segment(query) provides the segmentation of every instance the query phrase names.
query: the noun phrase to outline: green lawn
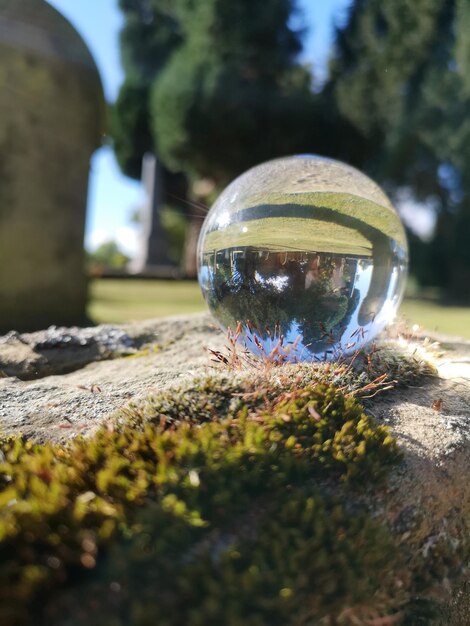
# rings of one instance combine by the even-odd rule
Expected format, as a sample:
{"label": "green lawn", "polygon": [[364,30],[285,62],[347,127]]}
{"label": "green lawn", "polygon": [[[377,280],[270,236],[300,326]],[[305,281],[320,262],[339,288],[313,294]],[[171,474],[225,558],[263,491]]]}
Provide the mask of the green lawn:
{"label": "green lawn", "polygon": [[116,279],[92,280],[90,302],[88,310],[89,317],[97,322],[118,323],[133,320],[139,320],[203,311],[206,307],[197,282],[179,281]]}
{"label": "green lawn", "polygon": [[431,331],[436,330],[441,333],[470,338],[470,307],[458,306],[445,306],[436,301],[428,300],[405,299],[399,313],[412,323],[418,324],[422,327]]}
{"label": "green lawn", "polygon": [[[108,279],[92,281],[89,315],[94,321],[115,323],[203,311],[206,307],[196,282],[183,281],[131,280]],[[404,302],[400,311],[411,323],[415,323],[427,329],[470,338],[470,308],[451,306],[447,307],[434,301],[409,299]]]}

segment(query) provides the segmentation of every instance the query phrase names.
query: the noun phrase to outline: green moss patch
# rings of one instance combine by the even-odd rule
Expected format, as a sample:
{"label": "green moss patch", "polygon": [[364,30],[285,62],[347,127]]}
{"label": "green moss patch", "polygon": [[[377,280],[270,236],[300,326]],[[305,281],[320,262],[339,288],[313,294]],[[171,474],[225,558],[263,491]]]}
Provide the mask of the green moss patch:
{"label": "green moss patch", "polygon": [[[162,398],[153,415],[136,413],[132,418],[103,427],[90,439],[77,439],[67,446],[37,445],[19,440],[6,440],[2,447],[0,514],[0,553],[3,565],[0,571],[0,599],[6,623],[13,623],[26,607],[51,594],[55,597],[61,587],[72,584],[88,570],[90,579],[108,559],[116,542],[135,541],[145,521],[159,547],[151,550],[155,557],[154,567],[178,554],[182,558],[215,530],[220,531],[231,524],[234,515],[242,514],[271,494],[273,499],[269,506],[280,507],[285,489],[295,489],[318,477],[329,475],[352,481],[368,476],[373,464],[379,470],[400,457],[396,445],[385,428],[374,423],[352,399],[347,399],[333,388],[319,386],[281,399],[272,411],[260,410],[252,412],[250,402],[226,393],[211,403],[175,393],[169,394],[165,405]],[[200,383],[198,395],[207,400]],[[326,506],[320,498],[318,507]]]}
{"label": "green moss patch", "polygon": [[48,607],[48,620],[72,610],[74,618],[67,623],[79,625],[124,624],[192,625],[219,624],[258,626],[284,626],[288,624],[328,624],[331,616],[342,618],[339,623],[351,624],[392,610],[397,601],[401,567],[400,558],[386,529],[363,513],[352,512],[331,498],[327,499],[311,488],[288,487],[272,498],[262,500],[254,514],[246,518],[241,528],[227,527],[211,533],[189,528],[180,517],[162,519],[155,512],[141,521],[139,529],[129,541],[114,544],[95,579],[80,588],[77,593],[67,593]]}
{"label": "green moss patch", "polygon": [[273,376],[216,375],[149,397],[145,402],[128,407],[88,439],[78,438],[65,445],[39,445],[20,439],[4,439],[0,448],[0,622],[6,626],[130,626],[220,626],[280,626],[308,624],[357,624],[398,611],[413,590],[414,576],[407,554],[387,526],[361,505],[365,491],[371,495],[384,488],[387,471],[402,458],[390,431],[366,414],[354,398],[329,385],[319,384],[281,367]]}

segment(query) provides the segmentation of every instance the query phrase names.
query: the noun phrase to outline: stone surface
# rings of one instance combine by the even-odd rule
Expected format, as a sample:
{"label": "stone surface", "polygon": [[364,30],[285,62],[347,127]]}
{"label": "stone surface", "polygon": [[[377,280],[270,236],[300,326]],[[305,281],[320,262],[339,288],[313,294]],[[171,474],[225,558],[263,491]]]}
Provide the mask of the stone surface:
{"label": "stone surface", "polygon": [[[81,434],[88,434],[131,399],[136,400],[165,387],[211,371],[211,358],[205,347],[222,349],[226,341],[206,314],[152,321],[120,327],[107,326],[84,330],[54,330],[26,335],[11,335],[0,339],[0,370],[11,372],[0,380],[0,428],[3,432],[24,433],[38,440],[62,440]],[[443,539],[455,548],[458,560],[459,548],[467,538],[470,525],[470,482],[468,478],[470,463],[470,341],[440,338],[445,349],[438,352],[435,347],[430,355],[442,374],[439,378],[425,381],[420,386],[396,389],[367,401],[367,409],[379,420],[388,424],[404,452],[405,460],[390,478],[388,490],[372,507],[378,515],[383,516],[403,541],[410,541],[423,555]],[[469,593],[463,582],[439,625],[465,626],[468,622]],[[69,359],[75,371],[63,374]],[[43,376],[35,380],[20,380],[19,376],[26,378]]]}
{"label": "stone surface", "polygon": [[104,326],[81,331],[77,329],[46,331],[22,335],[10,334],[0,339],[0,369],[4,377],[0,379],[0,429],[4,432],[22,432],[39,440],[64,438],[89,431],[130,399],[147,394],[183,378],[208,370],[212,364],[205,346],[223,346],[223,338],[208,316],[195,315],[191,317],[166,319],[119,327]]}
{"label": "stone surface", "polygon": [[162,167],[154,154],[146,153],[143,158],[142,169],[142,181],[145,192],[145,202],[139,211],[140,221],[140,230],[139,245],[136,257],[129,264],[130,272],[138,274],[150,274],[154,271],[160,271],[164,268],[174,266],[169,259],[167,238],[161,215],[164,202]]}
{"label": "stone surface", "polygon": [[[0,428],[4,431],[21,431],[41,439],[63,437],[78,431],[85,432],[107,417],[130,398],[136,398],[192,376],[211,371],[215,366],[206,348],[224,349],[226,339],[206,313],[191,316],[166,318],[119,326],[104,325],[93,328],[55,328],[27,334],[12,332],[0,338]],[[442,352],[433,351],[430,355],[442,373],[440,378],[417,388],[400,389],[374,399],[370,409],[378,418],[390,424],[404,440],[410,450],[424,449],[427,455],[443,454],[463,444],[470,430],[470,341],[441,338],[441,345],[447,348]],[[70,433],[60,432],[66,424]]]}
{"label": "stone surface", "polygon": [[105,107],[101,82],[94,62],[84,42],[68,21],[43,0],[0,0],[0,326],[0,330],[41,328],[53,323],[69,324],[84,320],[85,314],[86,292],[83,245],[89,168],[91,155],[99,147],[104,129]]}

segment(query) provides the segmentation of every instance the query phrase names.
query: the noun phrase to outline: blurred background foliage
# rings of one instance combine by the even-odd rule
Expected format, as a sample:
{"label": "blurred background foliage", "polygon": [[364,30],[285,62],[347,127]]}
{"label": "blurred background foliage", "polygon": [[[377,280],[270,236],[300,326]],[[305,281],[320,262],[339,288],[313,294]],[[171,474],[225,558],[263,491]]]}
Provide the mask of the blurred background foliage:
{"label": "blurred background foliage", "polygon": [[112,239],[101,244],[92,252],[86,252],[86,259],[87,269],[89,274],[98,276],[104,271],[113,269],[120,270],[124,270],[129,262],[130,260],[120,249],[117,243]]}
{"label": "blurred background foliage", "polygon": [[[210,204],[219,190],[240,173],[263,160],[292,153],[311,152],[339,158],[370,174],[398,202],[403,195],[432,212],[436,228],[426,241],[409,229],[412,273],[418,286],[436,288],[447,300],[470,301],[470,2],[464,0],[354,0],[344,25],[337,30],[327,79],[320,81],[299,60],[304,34],[294,0],[119,0],[126,22],[121,34],[121,49],[126,78],[112,111],[112,133],[116,154],[124,174],[139,178],[143,153],[154,150],[165,167],[166,202],[171,207],[167,224],[173,240],[173,254],[178,257],[186,233],[186,256],[194,254],[194,244],[205,211],[199,206]],[[192,259],[185,258],[188,275],[194,268]],[[186,229],[177,214],[191,218]]]}

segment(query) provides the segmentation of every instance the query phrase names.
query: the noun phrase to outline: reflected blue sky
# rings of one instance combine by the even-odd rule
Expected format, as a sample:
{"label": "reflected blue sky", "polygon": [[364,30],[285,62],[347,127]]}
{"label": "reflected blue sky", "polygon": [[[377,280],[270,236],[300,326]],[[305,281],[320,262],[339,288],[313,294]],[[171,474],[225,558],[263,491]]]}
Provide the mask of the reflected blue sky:
{"label": "reflected blue sky", "polygon": [[[364,326],[359,323],[360,304],[364,301],[370,289],[373,276],[373,264],[368,260],[359,261],[355,271],[354,288],[358,293],[358,303],[346,327],[343,328],[340,342],[313,358],[309,351],[310,344],[304,344],[302,340],[302,330],[295,319],[284,337],[284,348],[283,353],[290,361],[321,360],[332,358],[339,358],[347,354],[352,354],[362,347],[368,340],[369,336],[374,336],[394,319],[401,299],[401,291],[398,282],[404,270],[396,265],[392,270],[386,292],[384,304],[372,321]],[[249,346],[251,351],[260,356],[270,353],[277,345],[278,336],[271,339],[266,338],[262,339],[263,351],[258,350],[252,340],[245,341],[245,345]],[[251,337],[248,327],[244,326],[244,337]]]}
{"label": "reflected blue sky", "polygon": [[[347,325],[344,329],[340,344],[334,347],[334,354],[340,356],[347,352],[354,352],[362,342],[359,341],[363,338],[356,332],[360,326],[358,319],[359,309],[357,305]],[[310,360],[308,345],[304,345],[301,339],[302,333],[298,323],[294,321],[285,337],[285,345],[294,344],[289,351],[289,358],[294,361]],[[363,302],[369,291],[372,279],[373,265],[368,261],[359,261],[355,270],[354,287],[359,293],[358,302]],[[381,320],[377,320],[363,328],[364,337],[367,341],[367,334],[376,327],[381,326]],[[276,340],[274,340],[268,345],[267,353],[275,347]],[[317,354],[316,359],[321,360],[325,359],[327,353]],[[390,284],[386,294],[388,298],[392,293]],[[396,287],[396,280],[393,285]]]}

